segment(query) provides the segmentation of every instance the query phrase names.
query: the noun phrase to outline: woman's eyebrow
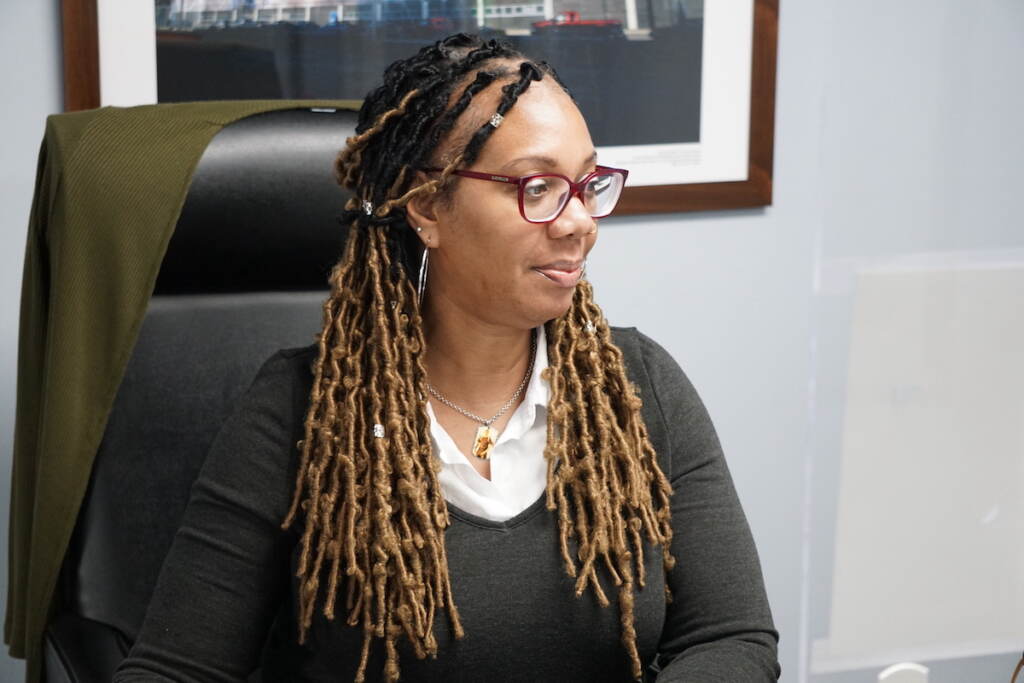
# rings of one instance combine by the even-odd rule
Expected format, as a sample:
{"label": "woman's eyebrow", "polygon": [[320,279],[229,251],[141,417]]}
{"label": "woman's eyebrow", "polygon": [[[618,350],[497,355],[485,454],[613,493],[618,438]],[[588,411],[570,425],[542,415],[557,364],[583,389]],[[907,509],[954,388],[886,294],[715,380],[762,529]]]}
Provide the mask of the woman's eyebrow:
{"label": "woman's eyebrow", "polygon": [[[558,165],[558,161],[551,157],[544,155],[530,155],[516,158],[502,166],[500,170],[505,170],[519,163],[526,161],[530,161],[551,167]],[[580,165],[583,167],[593,164],[597,158],[597,153],[595,149]]]}

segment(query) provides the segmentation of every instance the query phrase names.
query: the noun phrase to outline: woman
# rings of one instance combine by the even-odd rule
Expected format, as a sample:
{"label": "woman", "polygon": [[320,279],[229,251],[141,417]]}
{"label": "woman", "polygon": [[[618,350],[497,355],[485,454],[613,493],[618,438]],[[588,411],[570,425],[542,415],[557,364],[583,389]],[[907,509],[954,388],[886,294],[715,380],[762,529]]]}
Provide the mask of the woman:
{"label": "woman", "polygon": [[282,351],[265,364],[239,409],[226,423],[214,444],[164,568],[139,639],[115,680],[240,680],[261,661],[265,681],[377,680],[446,681],[768,681],[777,679],[776,640],[755,550],[707,413],[680,369],[662,349],[638,332],[608,327],[583,276],[586,257],[597,238],[597,219],[613,209],[627,171],[599,166],[585,121],[553,71],[500,43],[459,33],[392,65],[362,106],[357,131],[337,160],[338,181],[355,193],[344,218],[351,226],[345,253],[333,271],[320,339],[314,347]]}

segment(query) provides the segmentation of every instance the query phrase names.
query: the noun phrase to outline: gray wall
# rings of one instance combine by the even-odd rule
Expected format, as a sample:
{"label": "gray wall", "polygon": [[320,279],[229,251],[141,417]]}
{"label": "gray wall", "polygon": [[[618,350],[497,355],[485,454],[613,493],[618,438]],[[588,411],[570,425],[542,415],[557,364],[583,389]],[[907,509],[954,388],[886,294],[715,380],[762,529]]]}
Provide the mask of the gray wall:
{"label": "gray wall", "polygon": [[[18,321],[22,267],[25,244],[25,233],[33,191],[36,161],[47,115],[62,110],[59,1],[55,0],[3,2],[3,20],[0,25],[0,90],[3,94],[3,141],[0,145],[0,294],[0,516],[0,544],[4,558],[0,565],[0,582],[3,602],[6,606],[7,566],[6,553],[15,395]],[[0,655],[0,681],[19,681],[25,676],[23,662],[7,657],[5,647]]]}
{"label": "gray wall", "polygon": [[[827,618],[839,440],[852,295],[843,264],[939,249],[1020,247],[1024,239],[1022,209],[1012,198],[1019,193],[1024,142],[1017,122],[1024,107],[1019,68],[1024,61],[1024,4],[1017,0],[865,2],[833,0],[782,0],[780,27],[774,205],[764,210],[669,215],[605,220],[589,269],[599,298],[613,323],[638,326],[670,349],[700,391],[717,425],[761,553],[769,594],[782,636],[781,651],[785,681],[840,681],[808,674],[805,666],[811,639],[822,637]],[[0,239],[0,311],[4,333],[0,341],[0,510],[7,510],[14,399],[18,290],[36,154],[46,114],[60,110],[57,3],[22,1],[5,10],[0,39],[5,58],[0,87],[6,95]],[[1007,654],[945,665],[945,681],[1008,681],[1013,659]],[[21,664],[0,657],[0,680],[19,680]],[[843,676],[842,681],[874,681],[874,671]]]}

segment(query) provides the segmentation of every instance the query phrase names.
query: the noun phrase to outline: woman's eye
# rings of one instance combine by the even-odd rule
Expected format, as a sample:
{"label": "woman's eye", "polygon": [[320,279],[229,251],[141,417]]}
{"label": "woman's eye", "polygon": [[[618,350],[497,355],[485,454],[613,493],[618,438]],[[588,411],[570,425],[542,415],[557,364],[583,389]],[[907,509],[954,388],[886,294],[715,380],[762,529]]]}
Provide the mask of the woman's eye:
{"label": "woman's eye", "polygon": [[549,189],[548,182],[542,178],[528,182],[524,189],[524,195],[529,198],[538,198],[544,195]]}
{"label": "woman's eye", "polygon": [[591,180],[588,184],[587,190],[596,194],[601,192],[608,188],[612,181],[612,177],[609,175],[601,175],[603,176],[598,176]]}

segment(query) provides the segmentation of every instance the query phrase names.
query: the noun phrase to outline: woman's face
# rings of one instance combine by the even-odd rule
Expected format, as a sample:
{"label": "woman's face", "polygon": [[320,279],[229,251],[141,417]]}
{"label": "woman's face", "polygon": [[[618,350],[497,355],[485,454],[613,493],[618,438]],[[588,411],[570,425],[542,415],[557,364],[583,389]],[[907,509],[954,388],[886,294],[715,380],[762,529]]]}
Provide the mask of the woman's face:
{"label": "woman's face", "polygon": [[[475,319],[488,325],[529,329],[561,315],[569,308],[585,260],[596,239],[596,222],[575,196],[555,220],[542,224],[529,223],[519,214],[516,185],[459,177],[449,202],[433,201],[430,219],[419,222],[415,210],[409,212],[412,225],[427,223],[421,235],[431,247],[425,298],[428,319],[454,312],[456,318]],[[587,126],[575,104],[550,77],[532,83],[493,132],[470,170],[513,177],[550,171],[577,180],[595,169],[596,154]],[[473,129],[488,119],[497,106],[501,90],[494,86],[474,99],[474,110],[463,117]]]}

